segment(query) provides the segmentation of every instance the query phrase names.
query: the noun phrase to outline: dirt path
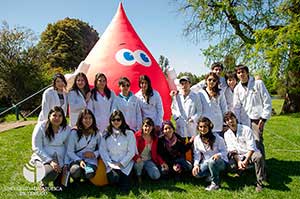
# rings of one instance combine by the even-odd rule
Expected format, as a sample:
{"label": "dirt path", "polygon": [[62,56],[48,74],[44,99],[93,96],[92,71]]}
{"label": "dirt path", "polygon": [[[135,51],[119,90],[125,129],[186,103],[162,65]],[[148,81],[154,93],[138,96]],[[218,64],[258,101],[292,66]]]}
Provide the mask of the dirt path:
{"label": "dirt path", "polygon": [[32,124],[36,124],[37,121],[17,121],[15,122],[6,122],[0,123],[0,133],[8,130],[18,128]]}

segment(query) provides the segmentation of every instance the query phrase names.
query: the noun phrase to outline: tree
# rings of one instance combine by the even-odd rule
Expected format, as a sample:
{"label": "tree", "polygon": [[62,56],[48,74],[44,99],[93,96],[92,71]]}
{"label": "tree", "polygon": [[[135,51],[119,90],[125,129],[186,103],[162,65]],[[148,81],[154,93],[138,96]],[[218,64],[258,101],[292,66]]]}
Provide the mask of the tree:
{"label": "tree", "polygon": [[213,39],[219,41],[215,45],[211,45],[203,51],[209,62],[217,61],[226,56],[231,55],[238,62],[246,64],[254,71],[262,67],[275,82],[279,79],[285,79],[286,83],[286,94],[289,101],[282,112],[300,112],[300,84],[299,80],[300,74],[299,56],[300,34],[299,14],[300,6],[300,2],[296,0],[275,0],[271,1],[233,0],[226,0],[222,1],[216,0],[186,0],[181,3],[181,11],[185,12],[190,18],[184,31],[186,36],[190,36],[196,42],[200,42],[200,37],[203,39]]}
{"label": "tree", "polygon": [[97,31],[91,27],[86,23],[82,21],[77,19],[65,18],[66,19],[60,20],[53,24],[48,24],[47,28],[41,35],[41,41],[39,42],[39,46],[46,54],[47,59],[45,60],[45,64],[49,67],[61,67],[66,70],[75,69],[79,64],[87,55],[98,40],[99,39]]}
{"label": "tree", "polygon": [[[7,104],[0,104],[3,106],[10,106],[14,103],[18,102],[25,98],[34,93],[45,86],[45,80],[43,74],[43,69],[41,66],[40,61],[42,58],[40,54],[38,49],[34,46],[36,42],[36,38],[33,32],[29,29],[21,27],[15,27],[11,29],[7,23],[3,22],[0,28],[0,43],[1,41],[0,50],[0,98],[2,101],[6,101]],[[25,104],[27,108],[32,105],[36,105],[38,103],[37,100],[31,100]]]}
{"label": "tree", "polygon": [[159,63],[158,63],[162,70],[165,76],[167,76],[167,69],[169,66],[169,62],[168,58],[162,55],[160,55],[159,59]]}

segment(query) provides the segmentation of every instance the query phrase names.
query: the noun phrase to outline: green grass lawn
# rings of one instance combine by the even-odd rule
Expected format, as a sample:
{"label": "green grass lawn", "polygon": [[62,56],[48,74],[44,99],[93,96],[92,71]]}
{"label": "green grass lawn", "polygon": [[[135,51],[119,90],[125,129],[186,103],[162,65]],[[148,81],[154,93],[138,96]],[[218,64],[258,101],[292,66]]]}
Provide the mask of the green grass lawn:
{"label": "green grass lawn", "polygon": [[[177,182],[173,180],[161,180],[156,182],[147,180],[139,188],[133,181],[133,187],[129,195],[119,195],[115,188],[111,187],[96,187],[92,185],[84,184],[77,188],[71,187],[67,190],[63,192],[49,192],[45,194],[39,191],[39,184],[30,183],[24,178],[22,173],[23,165],[30,159],[31,153],[31,135],[34,125],[8,131],[0,134],[0,147],[1,145],[0,168],[1,172],[0,179],[0,197],[3,198],[100,198],[176,198],[196,199],[206,197],[211,198],[242,198],[246,199],[251,198],[299,198],[300,192],[300,114],[293,114],[286,116],[273,116],[270,121],[266,124],[264,135],[267,158],[268,172],[271,184],[260,193],[256,193],[254,185],[252,184],[255,180],[254,170],[249,171],[246,175],[239,178],[227,175],[223,178],[221,190],[213,192],[207,192],[203,189],[208,185],[204,181],[191,178],[187,178],[181,181]],[[279,104],[283,102],[275,101]]]}

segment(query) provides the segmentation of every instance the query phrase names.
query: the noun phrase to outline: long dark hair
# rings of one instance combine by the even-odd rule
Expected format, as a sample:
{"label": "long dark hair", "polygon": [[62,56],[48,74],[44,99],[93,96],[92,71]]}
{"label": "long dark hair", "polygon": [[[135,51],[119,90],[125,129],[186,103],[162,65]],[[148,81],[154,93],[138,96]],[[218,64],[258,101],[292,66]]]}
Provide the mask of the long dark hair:
{"label": "long dark hair", "polygon": [[200,122],[205,123],[206,123],[209,129],[209,131],[205,134],[204,135],[200,133],[200,137],[202,141],[206,141],[208,142],[211,149],[212,151],[213,149],[213,145],[215,141],[216,137],[214,136],[212,131],[213,127],[213,123],[206,117],[200,117],[197,123],[197,130]]}
{"label": "long dark hair", "polygon": [[[212,97],[217,97],[219,94],[221,89],[219,89],[219,78],[215,73],[211,72],[207,74],[205,78],[205,81],[207,81],[210,76],[213,76],[214,79],[216,79],[216,83],[214,87],[213,86],[212,90],[214,93]],[[205,89],[207,87],[206,85]]]}
{"label": "long dark hair", "polygon": [[104,92],[107,98],[110,99],[111,95],[111,90],[108,88],[107,83],[107,79],[104,73],[98,73],[95,75],[94,86],[94,87],[91,92],[94,99],[97,101],[97,83],[98,79],[102,77],[106,80],[106,84],[104,88]]}
{"label": "long dark hair", "polygon": [[55,83],[56,85],[56,81],[59,77],[64,83],[66,87],[67,86],[67,82],[64,75],[60,73],[57,73],[53,76],[52,81],[52,87],[56,90],[57,90],[56,86]]}
{"label": "long dark hair", "polygon": [[[82,137],[83,133],[86,131],[92,131],[92,134],[90,135],[95,136],[97,133],[98,129],[96,124],[96,120],[94,115],[91,110],[87,109],[83,109],[79,114],[76,124],[77,133],[78,137],[78,142]],[[91,115],[93,121],[91,126],[87,129],[85,129],[82,121],[85,115]]]}
{"label": "long dark hair", "polygon": [[151,138],[153,139],[157,136],[156,135],[154,122],[151,118],[147,117],[143,120],[142,125],[142,131],[141,129],[142,133],[143,134],[144,134],[143,130],[143,126],[146,124],[153,127],[151,132],[150,133]]}
{"label": "long dark hair", "polygon": [[111,136],[113,132],[113,129],[112,120],[116,118],[117,117],[119,117],[121,120],[121,124],[120,129],[122,134],[126,136],[126,130],[131,130],[127,123],[126,124],[125,118],[123,114],[120,110],[115,110],[110,116],[109,120],[109,124],[105,131],[106,135],[104,136],[106,140],[109,136]]}
{"label": "long dark hair", "polygon": [[90,93],[90,90],[88,80],[86,76],[83,72],[79,72],[75,77],[73,85],[72,84],[71,90],[77,91],[76,92],[78,95],[80,91],[81,93],[81,91],[78,87],[76,81],[77,83],[78,78],[81,77],[83,78],[86,84],[85,85],[83,89],[83,92],[85,93],[82,93],[85,99],[86,97],[86,95],[89,91]]}
{"label": "long dark hair", "polygon": [[54,137],[54,133],[50,119],[51,114],[55,112],[60,112],[63,118],[62,123],[59,125],[64,129],[65,129],[67,125],[67,121],[63,110],[61,107],[57,106],[53,107],[49,112],[48,115],[48,119],[46,123],[46,127],[45,134],[46,136],[49,140],[50,142]]}
{"label": "long dark hair", "polygon": [[153,95],[153,89],[152,87],[150,78],[146,75],[141,75],[139,78],[139,86],[141,89],[141,85],[142,81],[146,81],[148,85],[148,87],[146,91],[145,96],[147,103],[149,104],[150,97],[154,96]]}

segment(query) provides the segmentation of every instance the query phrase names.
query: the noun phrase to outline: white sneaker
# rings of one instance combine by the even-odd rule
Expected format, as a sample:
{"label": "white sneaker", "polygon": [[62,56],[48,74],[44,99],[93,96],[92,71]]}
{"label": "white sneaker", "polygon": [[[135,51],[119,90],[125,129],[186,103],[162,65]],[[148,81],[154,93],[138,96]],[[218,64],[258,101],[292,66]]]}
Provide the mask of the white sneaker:
{"label": "white sneaker", "polygon": [[211,184],[207,187],[205,189],[206,191],[210,191],[217,190],[220,188],[219,185],[218,185],[213,182],[211,182]]}

